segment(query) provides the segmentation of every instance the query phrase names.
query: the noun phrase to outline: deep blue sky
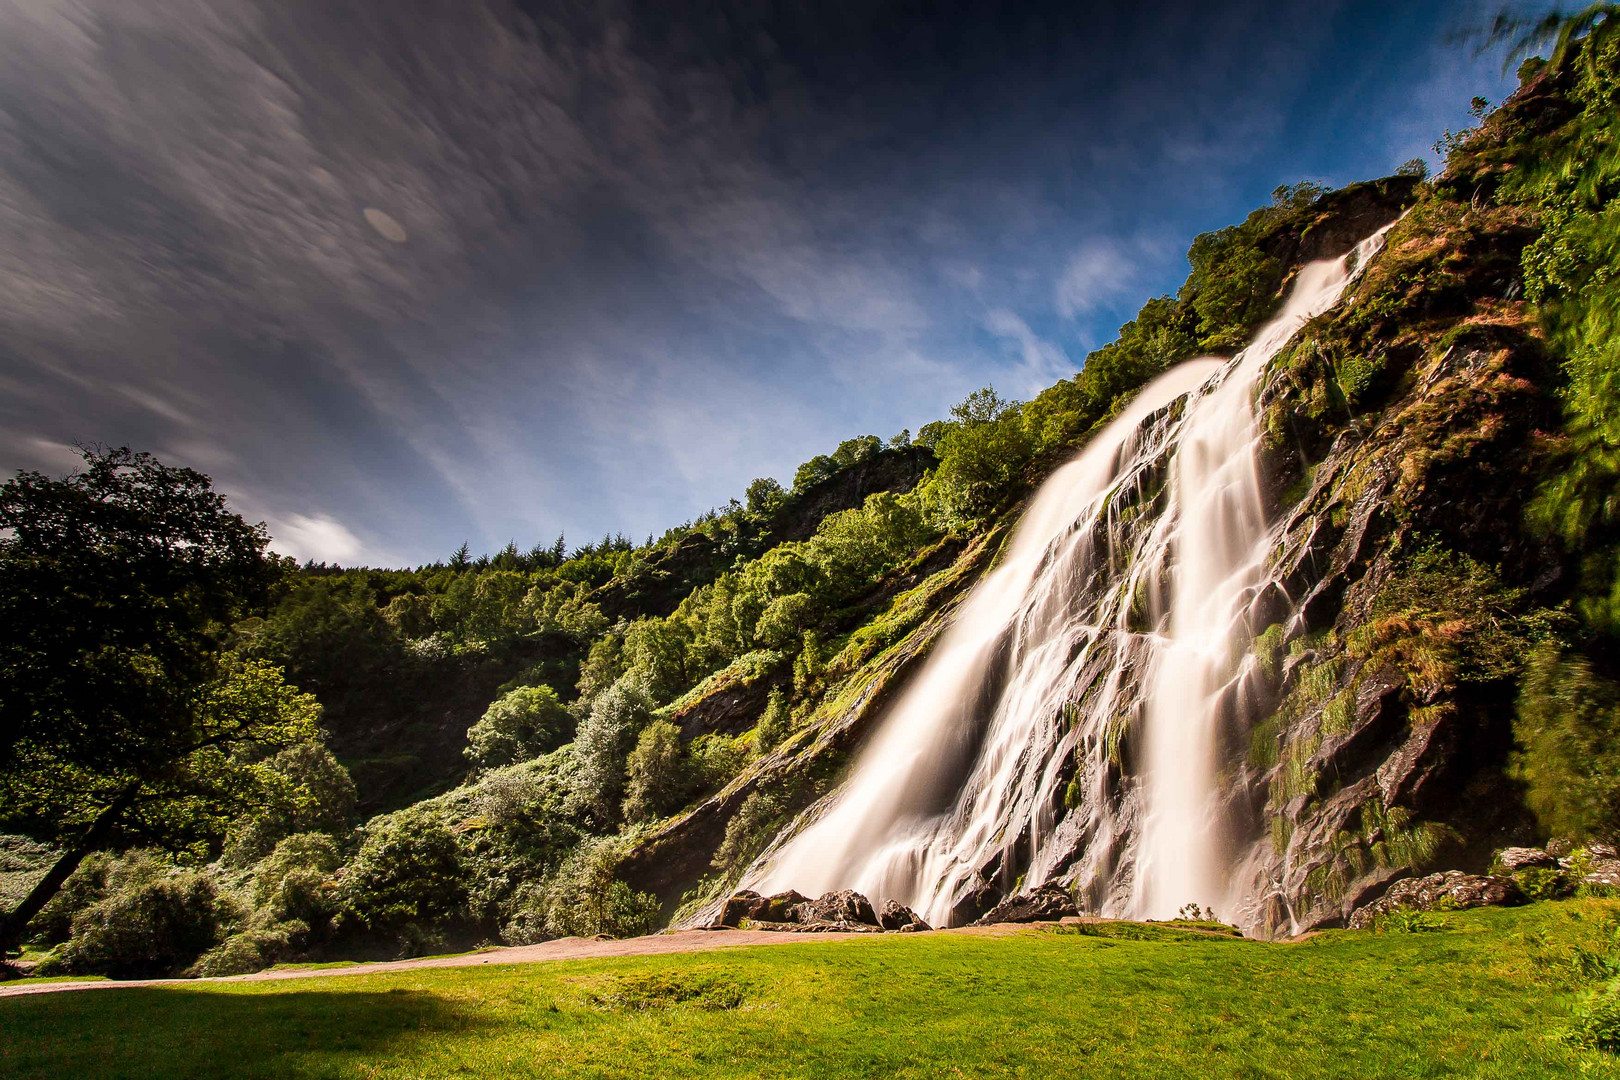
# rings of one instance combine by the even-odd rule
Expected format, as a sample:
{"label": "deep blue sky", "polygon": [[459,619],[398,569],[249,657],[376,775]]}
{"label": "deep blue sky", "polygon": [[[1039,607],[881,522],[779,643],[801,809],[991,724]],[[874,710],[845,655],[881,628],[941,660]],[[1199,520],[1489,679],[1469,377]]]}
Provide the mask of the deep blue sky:
{"label": "deep blue sky", "polygon": [[394,565],[443,558],[466,538],[474,548],[661,531],[856,434],[915,429],[985,382],[1019,398],[1072,373],[1146,298],[1178,287],[1192,235],[1239,219],[1283,182],[1343,183],[1388,173],[1467,120],[1468,98],[1506,94],[1499,58],[1477,58],[1454,34],[1486,22],[1497,4],[1451,3],[1054,4],[878,2],[585,4],[506,0],[0,0],[0,468],[69,469],[72,443],[128,444],[209,472],[248,517],[267,520],[281,550],[319,559]]}

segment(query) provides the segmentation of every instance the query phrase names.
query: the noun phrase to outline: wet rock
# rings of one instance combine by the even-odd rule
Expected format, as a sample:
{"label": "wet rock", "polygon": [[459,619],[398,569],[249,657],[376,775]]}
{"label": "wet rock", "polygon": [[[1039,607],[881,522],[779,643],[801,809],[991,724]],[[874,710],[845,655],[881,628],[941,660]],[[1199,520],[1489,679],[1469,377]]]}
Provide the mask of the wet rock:
{"label": "wet rock", "polygon": [[758,893],[751,890],[742,890],[729,897],[724,903],[716,921],[717,925],[735,928],[740,925],[743,919],[752,918],[757,910],[762,897]]}
{"label": "wet rock", "polygon": [[878,926],[879,922],[877,914],[868,898],[857,892],[847,889],[828,893],[815,900],[806,902],[801,906],[799,921],[806,922],[849,923]]}
{"label": "wet rock", "polygon": [[1596,861],[1614,860],[1620,857],[1620,853],[1614,846],[1600,843],[1592,843],[1585,846],[1585,851],[1590,858]]}
{"label": "wet rock", "polygon": [[1002,900],[1002,892],[992,885],[984,884],[976,887],[959,899],[953,907],[949,920],[950,926],[961,926],[971,924]]}
{"label": "wet rock", "polygon": [[878,923],[886,931],[912,932],[928,930],[932,928],[909,908],[892,899],[883,902],[878,914]]}
{"label": "wet rock", "polygon": [[809,899],[793,890],[764,897],[751,890],[743,890],[726,899],[716,923],[721,926],[737,928],[745,919],[750,922],[795,923],[802,921],[804,905],[809,903]]}
{"label": "wet rock", "polygon": [[1496,876],[1467,874],[1460,871],[1446,871],[1425,877],[1404,879],[1393,884],[1381,899],[1357,909],[1349,918],[1350,929],[1370,929],[1379,917],[1399,908],[1423,911],[1460,910],[1482,906],[1521,904],[1527,899],[1519,886],[1510,879]]}
{"label": "wet rock", "polygon": [[1509,847],[1498,850],[1493,858],[1493,866],[1505,874],[1512,874],[1524,869],[1547,868],[1557,868],[1558,860],[1546,851],[1538,848],[1518,847]]}
{"label": "wet rock", "polygon": [[1081,914],[1069,891],[1049,882],[1028,893],[1019,894],[1002,900],[976,921],[979,926],[997,923],[1023,923],[1039,921],[1056,921]]}
{"label": "wet rock", "polygon": [[1576,847],[1574,841],[1568,838],[1554,838],[1547,843],[1546,851],[1559,860],[1570,855]]}

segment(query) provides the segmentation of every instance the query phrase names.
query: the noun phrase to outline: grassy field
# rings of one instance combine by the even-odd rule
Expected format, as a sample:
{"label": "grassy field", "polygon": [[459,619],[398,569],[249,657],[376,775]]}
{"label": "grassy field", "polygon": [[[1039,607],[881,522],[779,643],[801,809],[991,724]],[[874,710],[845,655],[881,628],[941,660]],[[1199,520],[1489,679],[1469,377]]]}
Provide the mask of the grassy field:
{"label": "grassy field", "polygon": [[1620,1058],[1568,1046],[1559,1036],[1582,988],[1573,958],[1611,936],[1620,902],[1587,900],[1448,914],[1436,933],[1330,933],[1296,944],[1266,944],[1121,924],[1104,935],[1028,930],[1006,936],[918,935],[642,958],[412,971],[392,975],[65,993],[0,1000],[0,1075],[23,1077],[852,1077],[1268,1077],[1289,1078],[1620,1076]]}

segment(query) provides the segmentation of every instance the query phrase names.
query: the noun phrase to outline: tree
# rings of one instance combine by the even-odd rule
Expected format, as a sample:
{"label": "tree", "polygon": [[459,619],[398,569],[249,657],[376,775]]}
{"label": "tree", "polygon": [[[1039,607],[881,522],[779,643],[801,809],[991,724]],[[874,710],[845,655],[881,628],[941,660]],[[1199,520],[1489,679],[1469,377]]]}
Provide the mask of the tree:
{"label": "tree", "polygon": [[286,777],[277,772],[276,751],[317,740],[319,706],[313,697],[285,684],[278,668],[229,654],[220,661],[217,678],[171,704],[169,729],[150,732],[123,763],[80,760],[35,741],[18,743],[13,758],[0,772],[0,827],[61,845],[65,850],[24,900],[0,921],[0,948],[14,947],[28,922],[58,890],[88,853],[111,843],[157,845],[201,855],[216,848],[236,818],[261,806],[266,793],[290,786]]}
{"label": "tree", "polygon": [[678,728],[667,720],[655,720],[642,731],[627,761],[628,783],[623,813],[627,821],[638,823],[656,819],[678,808],[690,789],[691,767],[680,741]]}
{"label": "tree", "polygon": [[518,687],[504,695],[489,706],[480,720],[467,731],[469,745],[464,752],[468,758],[482,768],[493,768],[535,758],[561,745],[572,726],[572,717],[550,686]]}
{"label": "tree", "polygon": [[12,829],[64,846],[64,854],[22,903],[0,922],[0,949],[14,945],[24,926],[87,854],[124,828],[186,841],[196,835],[199,790],[232,769],[230,751],[247,742],[274,748],[315,738],[315,701],[285,685],[277,669],[244,661],[222,666],[219,649],[231,623],[261,605],[283,573],[279,560],[266,555],[266,531],[229,512],[206,475],[163,465],[147,454],[118,450],[84,450],[85,468],[61,480],[22,471],[0,489],[0,818]]}
{"label": "tree", "polygon": [[254,794],[252,808],[232,822],[223,857],[226,865],[246,866],[266,856],[286,837],[301,833],[341,835],[349,828],[357,803],[356,789],[350,774],[321,742],[310,742],[288,747],[265,759],[259,772],[260,790]]}
{"label": "tree", "polygon": [[652,719],[655,702],[634,676],[626,675],[597,697],[588,715],[580,725],[574,744],[579,763],[575,790],[570,799],[574,809],[591,811],[601,823],[611,821],[618,808],[625,781],[626,761],[641,732]]}

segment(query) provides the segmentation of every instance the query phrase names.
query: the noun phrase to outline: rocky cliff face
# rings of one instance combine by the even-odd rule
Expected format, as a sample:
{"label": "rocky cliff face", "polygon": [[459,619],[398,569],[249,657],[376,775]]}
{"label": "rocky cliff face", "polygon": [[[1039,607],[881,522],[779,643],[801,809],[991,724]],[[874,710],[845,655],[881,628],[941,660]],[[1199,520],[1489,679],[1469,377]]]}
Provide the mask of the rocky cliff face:
{"label": "rocky cliff face", "polygon": [[[1547,434],[1558,429],[1557,369],[1522,297],[1520,254],[1537,230],[1525,209],[1481,198],[1482,180],[1443,175],[1391,231],[1385,248],[1345,303],[1305,329],[1276,363],[1263,394],[1273,515],[1286,524],[1273,563],[1283,587],[1270,599],[1256,653],[1271,675],[1272,698],[1258,710],[1235,789],[1257,837],[1244,865],[1260,928],[1275,932],[1341,924],[1353,909],[1428,862],[1483,870],[1494,847],[1528,839],[1536,828],[1508,774],[1515,667],[1566,579],[1559,552],[1533,542],[1522,525],[1543,466]],[[1498,126],[1555,124],[1562,112],[1547,101],[1555,86],[1530,86],[1494,119]]]}

